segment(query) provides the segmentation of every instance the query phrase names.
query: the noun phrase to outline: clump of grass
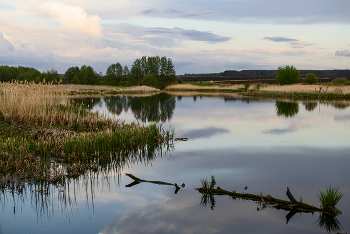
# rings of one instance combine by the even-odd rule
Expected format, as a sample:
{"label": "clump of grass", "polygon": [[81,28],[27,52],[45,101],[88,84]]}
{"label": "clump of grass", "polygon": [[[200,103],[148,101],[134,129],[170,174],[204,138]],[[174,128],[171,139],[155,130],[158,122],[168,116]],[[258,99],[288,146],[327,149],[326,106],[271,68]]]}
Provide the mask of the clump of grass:
{"label": "clump of grass", "polygon": [[200,179],[202,186],[202,191],[204,191],[208,193],[211,193],[212,189],[215,187],[216,183],[215,177],[211,175],[211,180],[209,183],[208,179]]}
{"label": "clump of grass", "polygon": [[321,202],[321,205],[320,205],[322,209],[330,213],[334,214],[338,213],[337,209],[335,207],[340,200],[344,195],[344,194],[340,192],[338,187],[336,188],[330,186],[325,192],[320,191],[320,194],[317,194],[318,197],[320,202]]}

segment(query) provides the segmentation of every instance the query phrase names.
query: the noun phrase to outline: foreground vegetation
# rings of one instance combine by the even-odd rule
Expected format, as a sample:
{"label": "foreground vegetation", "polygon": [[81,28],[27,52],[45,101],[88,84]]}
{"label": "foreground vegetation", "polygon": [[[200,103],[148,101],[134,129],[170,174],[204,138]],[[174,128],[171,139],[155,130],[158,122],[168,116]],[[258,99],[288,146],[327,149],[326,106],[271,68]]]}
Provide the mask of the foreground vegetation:
{"label": "foreground vegetation", "polygon": [[98,113],[93,113],[87,110],[82,103],[67,102],[64,90],[55,85],[42,83],[15,82],[0,84],[0,146],[0,188],[5,189],[20,189],[22,183],[64,183],[65,179],[76,178],[90,171],[107,173],[114,171],[139,158],[152,159],[154,155],[162,152],[162,147],[171,143],[172,139],[172,130],[164,130],[161,126],[153,124],[146,126],[133,123],[129,124],[103,116]]}

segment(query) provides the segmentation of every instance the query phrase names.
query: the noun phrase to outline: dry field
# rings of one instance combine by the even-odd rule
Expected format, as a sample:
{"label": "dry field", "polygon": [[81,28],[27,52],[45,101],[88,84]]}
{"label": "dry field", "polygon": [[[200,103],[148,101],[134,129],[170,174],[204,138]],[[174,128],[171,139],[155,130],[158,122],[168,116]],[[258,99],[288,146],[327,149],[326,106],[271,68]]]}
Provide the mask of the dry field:
{"label": "dry field", "polygon": [[[327,89],[326,93],[346,94],[350,94],[350,86],[331,86],[327,87],[322,85],[306,85],[298,84],[279,86],[281,85],[266,85],[266,84],[260,87],[260,91],[283,92],[299,92],[316,93],[315,90],[319,91],[321,86],[323,90]],[[237,90],[240,88],[244,88],[244,84],[238,85],[216,86],[199,86],[188,84],[178,84],[174,85],[166,86],[165,90],[170,91],[185,91],[208,90],[219,90],[217,91],[224,90]],[[256,90],[256,85],[251,85],[249,89],[252,90]]]}
{"label": "dry field", "polygon": [[165,90],[170,91],[174,90],[178,91],[182,91],[201,90],[236,90],[240,88],[244,88],[244,86],[243,84],[239,85],[235,85],[219,86],[200,86],[188,84],[174,84],[176,85],[171,85],[166,87]]}
{"label": "dry field", "polygon": [[[315,93],[315,90],[319,91],[321,86],[324,91],[328,87],[321,85],[307,85],[295,84],[293,85],[286,85],[282,86],[278,85],[269,85],[266,87],[262,87],[259,89],[265,91],[282,92],[302,92]],[[326,92],[329,93],[345,94],[349,94],[350,92],[350,86],[329,86]],[[255,85],[250,88],[255,89]]]}

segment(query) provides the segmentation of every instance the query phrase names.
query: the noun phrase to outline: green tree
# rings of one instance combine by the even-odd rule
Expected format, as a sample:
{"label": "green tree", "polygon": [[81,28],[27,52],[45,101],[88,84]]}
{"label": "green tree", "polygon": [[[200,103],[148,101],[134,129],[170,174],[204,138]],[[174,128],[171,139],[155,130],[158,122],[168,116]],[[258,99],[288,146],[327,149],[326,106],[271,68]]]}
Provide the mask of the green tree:
{"label": "green tree", "polygon": [[148,74],[144,76],[141,80],[141,85],[144,85],[152,87],[157,88],[158,86],[157,78],[154,75]]}
{"label": "green tree", "polygon": [[318,77],[313,73],[308,73],[303,80],[304,83],[307,84],[316,84],[318,81]]}
{"label": "green tree", "polygon": [[123,68],[120,63],[115,63],[117,64],[113,64],[108,67],[106,72],[105,79],[105,83],[109,85],[117,86],[120,85],[120,80],[121,82],[123,72]]}
{"label": "green tree", "polygon": [[65,80],[67,83],[71,83],[73,79],[76,76],[74,75],[78,75],[80,71],[79,67],[75,66],[77,67],[72,67],[68,68],[64,75]]}
{"label": "green tree", "polygon": [[93,68],[90,66],[83,65],[80,69],[80,71],[78,77],[81,83],[81,84],[94,85],[98,84],[100,80],[100,79],[99,75],[95,72]]}
{"label": "green tree", "polygon": [[42,81],[45,79],[46,84],[47,83],[51,83],[51,82],[55,83],[59,81],[61,78],[58,74],[58,72],[56,70],[52,69],[50,70],[45,71],[47,72],[42,72],[40,76],[39,80]]}
{"label": "green tree", "polygon": [[124,66],[122,75],[121,84],[121,85],[126,86],[127,84],[127,82],[129,78],[130,74],[129,68],[126,66]]}
{"label": "green tree", "polygon": [[300,74],[299,70],[298,70],[293,66],[286,66],[284,67],[279,67],[277,71],[277,74],[276,79],[277,83],[281,85],[298,83],[299,82]]}
{"label": "green tree", "polygon": [[142,67],[141,63],[141,59],[136,59],[132,65],[131,72],[131,77],[130,81],[129,79],[130,85],[140,85],[140,80],[142,79],[143,75]]}
{"label": "green tree", "polygon": [[75,84],[80,84],[81,83],[79,79],[77,74],[76,73],[70,83]]}

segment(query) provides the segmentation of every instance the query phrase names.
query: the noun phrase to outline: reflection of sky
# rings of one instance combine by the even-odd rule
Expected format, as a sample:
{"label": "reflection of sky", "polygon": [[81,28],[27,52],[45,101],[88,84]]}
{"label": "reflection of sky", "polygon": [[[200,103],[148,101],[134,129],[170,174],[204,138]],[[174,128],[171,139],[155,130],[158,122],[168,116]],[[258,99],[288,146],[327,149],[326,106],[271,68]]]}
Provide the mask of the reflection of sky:
{"label": "reflection of sky", "polygon": [[[275,101],[226,101],[220,98],[197,98],[195,102],[192,97],[184,97],[176,102],[173,118],[162,126],[175,128],[176,137],[189,137],[188,141],[176,141],[174,151],[152,161],[150,165],[139,164],[133,165],[121,171],[120,188],[111,176],[109,181],[98,179],[100,187],[94,186],[93,204],[89,186],[89,202],[86,202],[86,191],[82,180],[76,190],[77,206],[67,215],[55,206],[55,217],[34,220],[36,233],[45,233],[52,228],[55,233],[172,233],[327,233],[317,226],[318,214],[297,214],[286,224],[287,211],[268,209],[257,212],[257,204],[216,196],[216,205],[213,211],[200,206],[201,195],[192,188],[200,187],[200,179],[215,176],[218,186],[239,192],[244,192],[244,187],[248,186],[247,193],[270,195],[278,198],[287,199],[285,194],[287,185],[297,200],[301,195],[304,202],[317,206],[319,205],[316,194],[330,185],[340,188],[345,195],[337,207],[344,212],[338,218],[343,226],[343,232],[350,232],[350,205],[349,168],[350,162],[348,141],[350,122],[344,120],[350,113],[350,108],[340,109],[322,104],[312,111],[306,111],[303,105],[299,102],[299,113],[292,118],[278,117],[276,112]],[[147,180],[157,180],[180,184],[185,183],[186,187],[174,195],[174,187],[143,183],[130,188],[124,187],[133,181],[123,173],[130,173]],[[26,204],[21,212],[16,213],[16,219],[33,217],[30,205]],[[4,213],[6,217],[13,216],[11,201],[7,200]],[[126,113],[122,112],[118,117],[129,122],[133,120],[131,109]],[[2,230],[6,233],[11,229],[7,222],[1,221]],[[100,111],[106,110],[101,100]]]}

